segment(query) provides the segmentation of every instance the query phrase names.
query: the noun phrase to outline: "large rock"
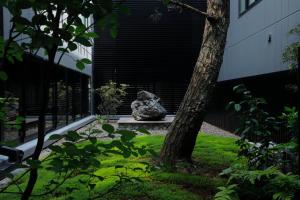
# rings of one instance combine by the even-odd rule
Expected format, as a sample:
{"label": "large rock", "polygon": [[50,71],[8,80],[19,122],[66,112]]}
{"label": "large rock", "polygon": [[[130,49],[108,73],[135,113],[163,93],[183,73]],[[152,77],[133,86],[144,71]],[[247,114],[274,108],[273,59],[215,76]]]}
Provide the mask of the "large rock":
{"label": "large rock", "polygon": [[138,121],[161,120],[166,116],[167,112],[165,108],[160,104],[160,98],[159,98],[155,95],[149,92],[145,91],[139,91],[137,95],[137,100],[133,101],[131,105],[132,113],[133,118]]}

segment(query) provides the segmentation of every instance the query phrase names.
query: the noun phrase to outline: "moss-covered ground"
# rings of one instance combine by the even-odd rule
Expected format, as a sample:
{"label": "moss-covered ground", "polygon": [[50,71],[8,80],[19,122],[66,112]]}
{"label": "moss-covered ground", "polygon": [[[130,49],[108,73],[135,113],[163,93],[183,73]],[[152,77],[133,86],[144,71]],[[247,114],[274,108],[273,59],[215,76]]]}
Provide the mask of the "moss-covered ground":
{"label": "moss-covered ground", "polygon": [[[181,164],[176,172],[168,172],[163,169],[165,168],[157,167],[149,173],[145,173],[138,170],[134,171],[129,170],[127,173],[131,176],[137,176],[141,178],[143,182],[126,183],[105,196],[101,199],[120,200],[195,200],[204,200],[212,199],[218,187],[224,184],[225,180],[217,176],[220,172],[231,164],[237,160],[237,148],[234,138],[216,136],[200,133],[198,137],[193,156],[195,165]],[[108,157],[101,157],[101,168],[97,171],[97,175],[105,177],[112,177],[98,183],[93,191],[97,193],[104,192],[114,185],[116,178],[110,176],[122,172],[126,173],[123,169],[116,169],[115,165],[123,165],[130,168],[139,167],[142,160],[153,164],[153,158],[148,155],[141,158],[131,157],[127,159],[117,155]],[[66,182],[56,193],[55,196],[51,195],[39,197],[34,197],[31,199],[45,199],[64,200],[72,197],[77,200],[88,199],[88,190],[78,182],[80,178],[80,176]],[[138,145],[148,145],[158,153],[164,140],[164,136],[155,135],[157,136],[140,136],[135,139]],[[39,172],[39,179],[34,191],[35,194],[46,192],[44,187],[53,175],[53,174],[42,168]],[[7,200],[19,199],[19,196],[11,194],[0,194],[0,199]],[[65,187],[75,186],[80,189],[70,192],[66,192]],[[21,185],[25,186],[26,179],[21,180]],[[12,187],[10,191],[17,190]]]}

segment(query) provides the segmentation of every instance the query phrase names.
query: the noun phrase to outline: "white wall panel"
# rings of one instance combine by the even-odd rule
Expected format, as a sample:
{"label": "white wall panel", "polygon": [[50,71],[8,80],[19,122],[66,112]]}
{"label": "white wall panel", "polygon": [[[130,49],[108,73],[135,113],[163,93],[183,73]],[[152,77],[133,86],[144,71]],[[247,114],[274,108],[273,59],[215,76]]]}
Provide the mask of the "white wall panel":
{"label": "white wall panel", "polygon": [[[84,58],[87,58],[92,59],[92,48],[90,47],[84,47],[80,45],[78,45],[78,49],[73,52],[64,55],[60,63],[61,66],[83,73],[90,76],[92,75],[92,65],[86,65],[85,69],[81,71],[81,70],[77,69],[76,64],[76,60]],[[7,9],[3,9],[3,13],[4,17],[3,16],[4,32],[4,37],[6,40],[9,36],[9,31],[11,27],[11,22],[10,24],[11,16]],[[30,20],[31,20],[32,14],[33,14],[31,10],[27,9],[28,10],[23,10],[22,16]],[[42,48],[37,54],[37,56],[41,57],[42,59],[46,59],[46,56],[44,55],[44,51]],[[22,35],[17,39],[27,38],[25,37],[27,36]],[[60,55],[58,52],[56,59],[57,62],[60,56]],[[62,21],[67,16],[63,15],[65,16],[62,16]],[[92,23],[92,20],[90,20],[90,23]]]}
{"label": "white wall panel", "polygon": [[[282,71],[287,69],[287,64],[282,62],[282,54],[287,45],[295,41],[297,38],[288,34],[289,30],[296,26],[298,24],[300,24],[300,0],[262,0],[256,5],[244,14],[239,17],[238,0],[231,0],[231,23],[229,29],[226,48],[224,56],[224,61],[220,72],[219,81],[229,80],[275,72]],[[269,35],[271,35],[272,41],[268,42]]]}

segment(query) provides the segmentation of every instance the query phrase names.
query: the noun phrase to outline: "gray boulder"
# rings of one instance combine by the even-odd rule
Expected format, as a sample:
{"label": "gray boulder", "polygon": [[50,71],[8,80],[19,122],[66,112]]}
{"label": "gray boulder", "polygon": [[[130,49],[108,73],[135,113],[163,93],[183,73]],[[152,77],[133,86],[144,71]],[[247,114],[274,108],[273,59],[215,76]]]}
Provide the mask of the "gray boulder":
{"label": "gray boulder", "polygon": [[166,116],[167,112],[165,108],[160,104],[160,98],[159,98],[155,95],[149,92],[145,91],[141,91],[137,93],[137,98],[136,100],[132,102],[131,107],[132,111],[132,115],[136,121],[147,121],[154,120],[152,121],[161,120]]}

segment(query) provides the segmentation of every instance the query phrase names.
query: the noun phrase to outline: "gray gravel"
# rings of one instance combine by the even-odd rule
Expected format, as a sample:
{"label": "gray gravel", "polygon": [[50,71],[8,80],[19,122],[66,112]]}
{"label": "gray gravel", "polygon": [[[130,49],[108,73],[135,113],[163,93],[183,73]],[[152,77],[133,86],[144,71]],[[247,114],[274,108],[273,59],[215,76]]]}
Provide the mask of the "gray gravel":
{"label": "gray gravel", "polygon": [[202,126],[200,131],[203,132],[214,135],[222,136],[226,137],[230,137],[239,138],[239,136],[235,135],[234,134],[220,128],[205,122],[203,122]]}

